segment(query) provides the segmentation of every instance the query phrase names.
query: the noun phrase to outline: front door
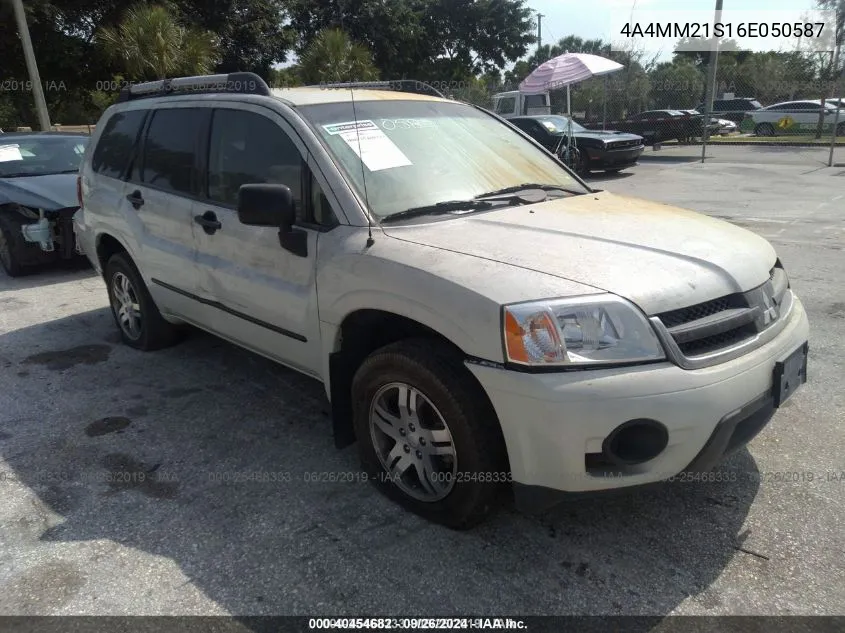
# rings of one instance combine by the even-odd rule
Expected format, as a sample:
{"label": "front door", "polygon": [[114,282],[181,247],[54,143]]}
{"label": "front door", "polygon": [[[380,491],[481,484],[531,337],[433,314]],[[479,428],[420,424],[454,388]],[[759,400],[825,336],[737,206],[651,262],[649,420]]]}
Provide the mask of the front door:
{"label": "front door", "polygon": [[258,182],[283,184],[291,188],[299,216],[304,206],[303,194],[308,170],[304,162],[305,145],[282,117],[268,109],[248,104],[234,105],[213,110],[207,152],[206,192],[193,206],[200,285],[213,298],[215,311],[212,327],[220,335],[302,371],[315,375],[320,373],[319,321],[315,276],[318,231],[307,228],[308,246],[305,258],[281,248],[277,228],[248,226],[239,222],[236,209],[239,186]]}

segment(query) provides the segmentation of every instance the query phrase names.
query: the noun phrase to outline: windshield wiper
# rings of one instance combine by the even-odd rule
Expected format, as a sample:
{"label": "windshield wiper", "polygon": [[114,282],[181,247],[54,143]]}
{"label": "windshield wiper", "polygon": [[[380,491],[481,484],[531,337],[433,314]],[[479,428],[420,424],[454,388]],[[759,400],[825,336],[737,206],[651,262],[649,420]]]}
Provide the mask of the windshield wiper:
{"label": "windshield wiper", "polygon": [[76,173],[80,170],[76,169],[69,170],[45,172],[21,172],[5,174],[0,172],[0,178],[34,177],[40,176],[51,175],[65,174],[72,173]]}
{"label": "windshield wiper", "polygon": [[471,199],[469,200],[461,200],[445,201],[423,206],[410,208],[384,217],[381,221],[382,223],[427,215],[433,215],[442,214],[459,211],[470,211],[485,210],[493,207],[493,202],[484,200]]}
{"label": "windshield wiper", "polygon": [[488,198],[506,194],[512,194],[528,190],[556,191],[560,191],[574,195],[584,195],[586,192],[579,191],[556,185],[537,183],[526,183],[504,188],[480,195],[475,197],[476,200],[483,200]]}

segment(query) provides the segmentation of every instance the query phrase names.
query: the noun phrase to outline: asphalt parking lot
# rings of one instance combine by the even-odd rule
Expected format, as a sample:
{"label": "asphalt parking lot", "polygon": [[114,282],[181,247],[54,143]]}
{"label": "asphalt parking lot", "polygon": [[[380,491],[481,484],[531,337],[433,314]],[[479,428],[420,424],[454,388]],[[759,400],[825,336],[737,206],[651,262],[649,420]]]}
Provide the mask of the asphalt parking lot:
{"label": "asphalt parking lot", "polygon": [[[122,346],[107,308],[104,283],[90,271],[54,271],[12,281],[0,272],[0,614],[383,614],[431,616],[461,614],[843,614],[845,608],[845,312],[845,168],[821,169],[818,165],[755,164],[737,150],[736,160],[699,164],[649,158],[628,173],[591,179],[595,187],[683,206],[728,219],[772,240],[811,319],[810,380],[751,444],[720,467],[730,482],[683,484],[577,502],[537,518],[505,510],[474,531],[461,533],[434,526],[405,512],[362,483],[315,481],[313,474],[356,470],[356,448],[334,449],[323,386],[198,331],[177,347],[147,355]],[[274,473],[290,482],[230,480],[237,472]],[[137,473],[121,482],[109,473]]]}

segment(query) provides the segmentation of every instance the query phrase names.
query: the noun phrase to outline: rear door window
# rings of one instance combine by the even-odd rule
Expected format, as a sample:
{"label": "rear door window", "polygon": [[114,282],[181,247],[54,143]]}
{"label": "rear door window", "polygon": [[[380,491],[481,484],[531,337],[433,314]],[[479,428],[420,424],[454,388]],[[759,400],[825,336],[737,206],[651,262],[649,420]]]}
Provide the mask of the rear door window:
{"label": "rear door window", "polygon": [[132,110],[115,113],[107,122],[94,150],[92,158],[92,168],[99,174],[115,178],[121,178],[124,174],[136,143],[142,124],[147,113],[147,110]]}
{"label": "rear door window", "polygon": [[205,120],[199,108],[169,108],[155,111],[144,142],[144,154],[141,164],[141,180],[144,184],[163,190],[181,194],[192,195],[197,189],[196,158],[199,136]]}

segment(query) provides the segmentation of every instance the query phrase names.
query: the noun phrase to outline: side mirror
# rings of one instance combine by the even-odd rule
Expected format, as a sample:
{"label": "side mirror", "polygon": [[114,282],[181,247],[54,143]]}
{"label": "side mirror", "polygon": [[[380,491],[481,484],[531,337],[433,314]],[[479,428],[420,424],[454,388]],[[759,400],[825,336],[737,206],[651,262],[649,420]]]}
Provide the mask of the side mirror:
{"label": "side mirror", "polygon": [[280,245],[293,254],[302,257],[307,257],[308,232],[294,227],[296,220],[296,210],[290,188],[284,185],[274,184],[246,184],[239,187],[237,210],[239,221],[245,225],[278,227]]}
{"label": "side mirror", "polygon": [[291,191],[288,186],[276,184],[246,184],[239,187],[237,211],[239,220],[242,224],[257,226],[271,226],[289,229],[295,222],[295,208]]}

